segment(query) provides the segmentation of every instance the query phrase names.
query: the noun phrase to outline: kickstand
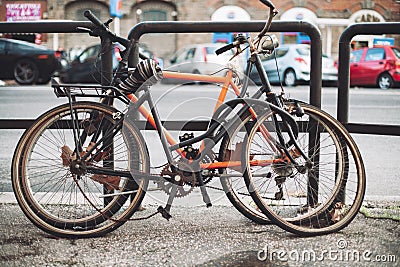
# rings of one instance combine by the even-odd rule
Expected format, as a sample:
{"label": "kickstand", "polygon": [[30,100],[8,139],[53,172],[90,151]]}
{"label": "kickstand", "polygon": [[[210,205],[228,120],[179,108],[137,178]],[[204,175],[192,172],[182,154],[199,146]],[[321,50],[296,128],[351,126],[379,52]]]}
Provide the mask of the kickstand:
{"label": "kickstand", "polygon": [[165,208],[164,208],[161,206],[159,206],[157,210],[161,213],[162,217],[168,220],[172,217],[170,214],[170,210],[172,206],[172,203],[177,193],[178,185],[174,184],[172,184],[171,192],[170,194]]}
{"label": "kickstand", "polygon": [[208,208],[212,206],[212,204],[209,196],[206,190],[206,187],[204,186],[204,182],[199,172],[198,174],[197,172],[196,177],[196,178],[199,184],[203,199],[203,200],[206,204],[207,209]]}

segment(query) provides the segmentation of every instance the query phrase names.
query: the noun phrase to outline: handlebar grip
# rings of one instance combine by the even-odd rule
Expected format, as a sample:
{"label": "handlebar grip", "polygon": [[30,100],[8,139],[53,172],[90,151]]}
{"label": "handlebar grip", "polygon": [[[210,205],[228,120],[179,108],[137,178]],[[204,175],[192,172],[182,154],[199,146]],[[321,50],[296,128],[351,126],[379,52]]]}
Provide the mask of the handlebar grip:
{"label": "handlebar grip", "polygon": [[260,2],[261,2],[273,10],[274,8],[275,10],[275,6],[268,0],[260,0]]}
{"label": "handlebar grip", "polygon": [[233,48],[234,48],[235,45],[232,43],[229,44],[224,46],[220,48],[215,51],[216,54],[219,55]]}
{"label": "handlebar grip", "polygon": [[102,24],[104,23],[98,19],[90,10],[85,10],[84,12],[84,16],[93,23],[97,26],[102,27],[102,26],[106,27]]}

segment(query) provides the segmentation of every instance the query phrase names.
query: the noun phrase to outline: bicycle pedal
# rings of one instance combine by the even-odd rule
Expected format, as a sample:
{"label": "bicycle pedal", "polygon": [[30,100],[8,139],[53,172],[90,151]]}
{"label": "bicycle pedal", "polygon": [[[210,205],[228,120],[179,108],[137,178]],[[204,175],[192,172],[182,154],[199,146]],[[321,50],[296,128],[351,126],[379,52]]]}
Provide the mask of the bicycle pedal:
{"label": "bicycle pedal", "polygon": [[168,220],[168,222],[171,217],[172,219],[172,217],[166,209],[161,206],[159,206],[157,210],[160,214],[161,212],[162,217]]}

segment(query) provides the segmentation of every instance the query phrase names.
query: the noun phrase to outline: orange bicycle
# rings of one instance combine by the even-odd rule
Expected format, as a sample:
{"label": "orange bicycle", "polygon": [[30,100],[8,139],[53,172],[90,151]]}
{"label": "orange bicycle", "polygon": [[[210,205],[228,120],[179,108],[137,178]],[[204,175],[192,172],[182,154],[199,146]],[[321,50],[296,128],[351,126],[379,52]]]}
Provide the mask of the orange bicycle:
{"label": "orange bicycle", "polygon": [[[365,192],[365,171],[361,156],[354,141],[344,127],[328,114],[313,106],[273,93],[259,56],[260,53],[273,53],[276,44],[265,36],[276,13],[273,4],[266,0],[260,0],[270,8],[269,17],[263,30],[254,38],[245,38],[239,35],[234,42],[217,50],[217,55],[233,48],[243,51],[239,46],[246,45],[250,52],[246,74],[255,66],[263,84],[251,97],[246,97],[249,86],[248,74],[241,80],[233,69],[228,69],[224,76],[189,74],[161,70],[154,61],[144,60],[121,81],[132,46],[131,42],[114,34],[88,10],[84,15],[98,27],[94,31],[89,30],[92,35],[107,35],[112,41],[121,43],[127,50],[109,86],[52,84],[56,95],[67,98],[69,102],[42,114],[22,136],[15,151],[12,164],[12,181],[15,195],[23,211],[34,224],[46,232],[62,237],[87,237],[103,235],[116,229],[129,220],[146,219],[159,213],[168,220],[173,202],[177,196],[185,196],[195,187],[199,188],[204,202],[209,208],[212,204],[207,191],[209,182],[215,177],[221,180],[222,188],[233,205],[245,216],[258,223],[274,223],[286,230],[299,235],[327,234],[342,229],[352,221],[359,210]],[[195,137],[193,133],[183,133],[177,142],[164,127],[151,94],[151,88],[163,78],[170,78],[221,84],[221,90],[206,131]],[[155,129],[161,142],[166,161],[159,173],[152,173],[147,145],[138,125],[138,112]],[[140,218],[132,217],[139,208],[149,186],[149,181],[156,181],[168,195],[167,203],[148,216]],[[124,105],[124,109],[117,109],[107,104],[118,100]],[[238,96],[234,99],[225,101],[229,87]],[[98,97],[100,102],[76,100],[85,97]],[[260,100],[265,95],[267,100]]]}

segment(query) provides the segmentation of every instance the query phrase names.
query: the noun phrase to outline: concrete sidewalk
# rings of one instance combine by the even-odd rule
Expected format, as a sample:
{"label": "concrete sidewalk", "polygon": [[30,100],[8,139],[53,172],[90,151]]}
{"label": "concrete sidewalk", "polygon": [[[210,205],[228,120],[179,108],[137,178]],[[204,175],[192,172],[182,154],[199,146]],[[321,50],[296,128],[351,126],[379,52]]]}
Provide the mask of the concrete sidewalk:
{"label": "concrete sidewalk", "polygon": [[[201,206],[193,208],[174,206],[171,212],[173,216],[169,222],[159,216],[143,221],[128,222],[120,228],[104,237],[87,239],[62,239],[51,236],[36,228],[24,215],[17,204],[11,202],[7,204],[0,201],[0,222],[2,230],[0,234],[0,266],[400,266],[400,222],[392,219],[381,219],[367,218],[361,212],[348,227],[336,234],[307,238],[300,238],[284,231],[273,225],[257,225],[247,220],[232,207],[221,205],[216,205],[209,209]],[[370,214],[377,209],[386,210],[397,216],[399,211],[398,203],[376,207],[371,203],[364,207]],[[140,216],[145,216],[155,211],[156,205],[145,204],[146,211],[141,212]]]}

